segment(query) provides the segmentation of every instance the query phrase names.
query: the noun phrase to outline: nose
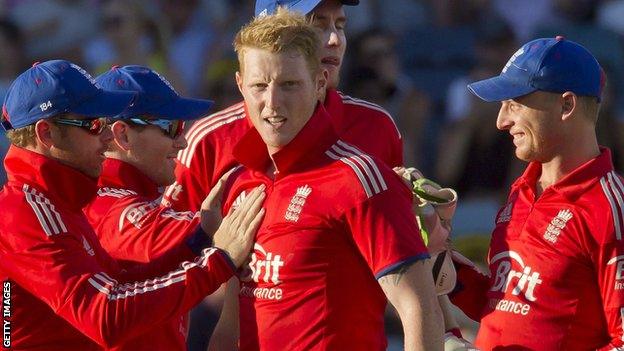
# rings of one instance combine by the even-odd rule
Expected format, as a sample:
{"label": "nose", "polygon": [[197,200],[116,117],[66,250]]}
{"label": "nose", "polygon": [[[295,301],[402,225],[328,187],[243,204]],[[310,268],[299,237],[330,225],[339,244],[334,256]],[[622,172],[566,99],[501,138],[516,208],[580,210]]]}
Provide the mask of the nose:
{"label": "nose", "polygon": [[279,95],[278,87],[274,84],[270,84],[267,89],[266,91],[265,102],[265,107],[270,110],[273,111],[277,111],[279,107]]}
{"label": "nose", "polygon": [[505,107],[504,102],[500,109],[497,117],[496,124],[497,129],[502,130],[506,130],[510,129],[512,124],[511,119],[508,112],[506,110],[505,112]]}
{"label": "nose", "polygon": [[331,27],[326,30],[326,40],[325,45],[328,47],[339,47],[342,45],[342,41],[339,34],[338,33],[337,29],[335,27]]}

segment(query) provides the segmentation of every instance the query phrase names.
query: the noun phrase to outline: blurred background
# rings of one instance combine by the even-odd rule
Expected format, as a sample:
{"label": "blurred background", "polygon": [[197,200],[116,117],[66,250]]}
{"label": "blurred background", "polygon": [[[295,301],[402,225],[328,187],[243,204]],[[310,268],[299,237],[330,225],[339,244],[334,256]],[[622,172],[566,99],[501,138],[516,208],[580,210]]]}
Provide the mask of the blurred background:
{"label": "blurred background", "polygon": [[[498,74],[508,59],[521,44],[535,38],[562,35],[587,47],[596,56],[607,73],[608,81],[598,126],[598,140],[613,151],[617,170],[621,173],[624,159],[624,0],[362,0],[358,7],[346,7],[348,48],[340,88],[345,93],[380,104],[393,115],[403,135],[406,164],[418,168],[441,184],[455,188],[461,196],[453,231],[456,246],[474,261],[484,261],[495,214],[505,199],[509,184],[522,172],[525,165],[514,159],[511,138],[494,127],[499,105],[482,103],[466,90],[468,82]],[[253,16],[254,0],[0,0],[0,95],[2,99],[11,81],[34,62],[62,58],[76,62],[96,76],[114,65],[137,64],[148,65],[166,76],[182,95],[216,100],[214,111],[241,100],[233,77],[238,65],[231,44],[235,33]],[[204,350],[205,328],[191,329],[191,350]],[[4,155],[9,144],[0,131],[0,156]],[[208,324],[217,315],[208,312],[200,318]],[[4,168],[0,172],[0,182],[5,183]]]}

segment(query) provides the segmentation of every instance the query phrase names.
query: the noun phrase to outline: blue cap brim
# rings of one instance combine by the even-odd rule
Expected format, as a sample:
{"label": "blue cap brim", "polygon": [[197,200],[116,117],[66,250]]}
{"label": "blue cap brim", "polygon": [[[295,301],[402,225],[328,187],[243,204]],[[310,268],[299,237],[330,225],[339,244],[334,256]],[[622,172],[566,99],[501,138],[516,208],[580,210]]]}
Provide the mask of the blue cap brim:
{"label": "blue cap brim", "polygon": [[144,114],[168,120],[192,120],[204,117],[208,114],[214,102],[209,100],[201,99],[184,98],[180,97],[174,100],[161,105],[156,106],[152,103],[146,103],[144,108],[139,95],[137,104],[128,110],[123,114],[127,117],[132,117]]}
{"label": "blue cap brim", "polygon": [[113,91],[101,90],[99,93],[85,101],[81,102],[78,106],[70,108],[67,112],[69,112],[90,117],[96,117],[119,118],[133,103],[137,94],[133,92],[117,91]]}
{"label": "blue cap brim", "polygon": [[503,76],[498,76],[468,84],[467,88],[475,95],[486,102],[497,102],[515,98],[531,93],[537,90],[533,87],[526,85],[517,84],[507,79]]}

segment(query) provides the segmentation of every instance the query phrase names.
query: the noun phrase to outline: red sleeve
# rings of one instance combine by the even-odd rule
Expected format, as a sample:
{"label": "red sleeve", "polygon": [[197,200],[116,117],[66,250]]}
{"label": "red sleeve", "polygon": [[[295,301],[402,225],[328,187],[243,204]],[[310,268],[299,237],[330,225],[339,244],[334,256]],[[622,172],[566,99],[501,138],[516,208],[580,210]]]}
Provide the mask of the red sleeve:
{"label": "red sleeve", "polygon": [[596,270],[609,336],[611,340],[611,342],[598,350],[624,350],[624,328],[622,316],[624,315],[624,241],[616,239],[615,232],[612,236],[613,239],[601,244],[594,252],[592,259]]}
{"label": "red sleeve", "polygon": [[[113,201],[107,206],[108,212],[102,218],[95,229],[102,245],[115,259],[137,263],[146,263],[160,257],[170,257],[172,263],[167,265],[166,260],[161,260],[161,264],[170,268],[182,261],[195,256],[185,244],[185,240],[194,233],[199,225],[199,218],[197,213],[189,211],[181,212],[160,205],[156,202],[145,201],[142,197],[131,195],[120,198],[110,197],[100,194],[95,202],[104,202]],[[93,208],[101,208],[94,204]],[[92,211],[87,211],[88,215]]]}
{"label": "red sleeve", "polygon": [[453,291],[448,295],[452,303],[462,310],[468,317],[478,322],[481,318],[483,312],[487,304],[487,293],[490,287],[489,277],[480,272],[474,265],[458,261],[454,257],[453,261],[457,275],[456,285]]}
{"label": "red sleeve", "polygon": [[394,167],[400,167],[404,165],[403,154],[403,141],[400,133],[394,124],[393,126],[393,130],[395,137],[389,139],[391,144],[391,154],[389,167],[393,168]]}
{"label": "red sleeve", "polygon": [[379,117],[379,127],[383,127],[384,131],[379,131],[377,132],[384,136],[380,138],[386,146],[384,147],[386,150],[382,159],[389,168],[404,166],[403,153],[403,140],[400,132],[394,118],[385,110],[382,112],[377,112],[381,114]]}
{"label": "red sleeve", "polygon": [[[0,264],[0,269],[19,285],[48,305],[59,316],[99,344],[106,347],[116,345],[153,327],[157,324],[186,312],[233,275],[233,266],[226,254],[215,248],[206,249],[194,262],[184,262],[180,268],[165,275],[142,281],[116,281],[121,277],[103,268],[99,262],[106,262],[107,257],[87,252],[81,239],[84,234],[75,232],[66,220],[63,224],[67,231],[47,236],[36,217],[26,211],[18,211],[24,223],[34,223],[28,227],[20,228],[19,240],[1,240],[3,258]],[[58,218],[59,224],[65,220],[63,216]]]}
{"label": "red sleeve", "polygon": [[181,152],[176,167],[176,181],[167,188],[163,196],[163,204],[171,207],[176,210],[182,211],[186,210],[195,211],[199,210],[203,201],[209,192],[213,184],[214,168],[216,166],[213,147],[203,138],[190,154]]}
{"label": "red sleeve", "polygon": [[427,258],[429,254],[423,241],[414,216],[411,209],[411,194],[399,178],[388,169],[380,167],[387,189],[383,190],[362,201],[345,213],[346,221],[357,247],[376,277],[379,278],[404,264]]}

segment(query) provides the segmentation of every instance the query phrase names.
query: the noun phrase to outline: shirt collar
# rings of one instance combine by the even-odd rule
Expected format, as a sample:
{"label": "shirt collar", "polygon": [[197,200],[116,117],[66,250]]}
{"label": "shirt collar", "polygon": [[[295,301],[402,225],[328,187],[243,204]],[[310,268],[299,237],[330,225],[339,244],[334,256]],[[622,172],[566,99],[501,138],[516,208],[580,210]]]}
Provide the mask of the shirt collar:
{"label": "shirt collar", "polygon": [[116,159],[108,158],[104,161],[102,173],[98,181],[99,188],[108,187],[120,188],[134,191],[143,196],[156,198],[160,195],[158,185],[136,167],[129,163]]}
{"label": "shirt collar", "polygon": [[343,100],[341,94],[337,90],[333,89],[327,89],[324,104],[326,110],[332,119],[342,120],[342,117],[344,113],[344,107]]}
{"label": "shirt collar", "polygon": [[96,180],[73,168],[53,159],[32,151],[12,145],[9,150],[4,161],[5,168],[8,176],[9,182],[15,182],[28,184],[42,191],[56,202],[62,202],[68,207],[76,211],[80,211],[86,204],[90,202],[95,195],[97,190],[97,185]]}
{"label": "shirt collar", "polygon": [[[324,153],[338,138],[332,127],[329,116],[323,105],[318,104],[311,118],[293,140],[273,155],[273,160],[275,164],[278,177],[311,167],[317,164],[318,160],[323,158]],[[271,161],[266,145],[255,128],[251,128],[236,145],[233,151],[234,157],[243,165],[253,170],[265,172]]]}
{"label": "shirt collar", "polygon": [[[578,167],[551,186],[552,190],[562,194],[572,200],[577,198],[581,195],[591,186],[607,173],[614,170],[610,150],[605,147],[600,147],[600,154]],[[514,185],[517,186],[529,186],[534,192],[538,179],[541,174],[541,163],[537,162],[531,162],[523,174]]]}

